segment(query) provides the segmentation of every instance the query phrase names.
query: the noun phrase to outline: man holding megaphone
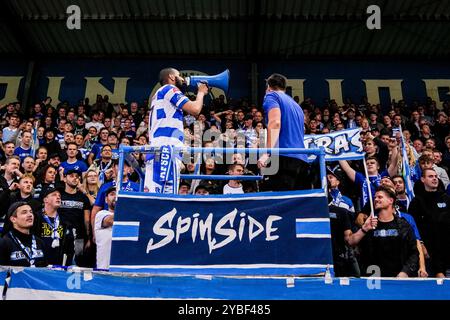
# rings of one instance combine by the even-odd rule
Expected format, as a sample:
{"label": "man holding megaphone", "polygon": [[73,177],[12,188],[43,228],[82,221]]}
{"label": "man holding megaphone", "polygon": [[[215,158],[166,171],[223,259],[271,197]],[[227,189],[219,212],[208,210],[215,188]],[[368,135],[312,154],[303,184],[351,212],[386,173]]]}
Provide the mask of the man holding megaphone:
{"label": "man holding megaphone", "polygon": [[202,81],[197,82],[198,93],[195,101],[190,100],[180,91],[186,80],[181,76],[179,71],[173,68],[166,68],[160,71],[159,78],[161,88],[157,90],[152,98],[150,110],[149,129],[149,136],[150,146],[155,147],[160,147],[161,152],[156,154],[151,154],[147,155],[145,181],[144,185],[147,192],[172,194],[178,193],[179,181],[179,176],[181,164],[181,155],[175,155],[172,151],[174,147],[184,147],[183,111],[195,116],[199,115],[202,109],[204,96],[208,93],[208,87],[206,83]]}

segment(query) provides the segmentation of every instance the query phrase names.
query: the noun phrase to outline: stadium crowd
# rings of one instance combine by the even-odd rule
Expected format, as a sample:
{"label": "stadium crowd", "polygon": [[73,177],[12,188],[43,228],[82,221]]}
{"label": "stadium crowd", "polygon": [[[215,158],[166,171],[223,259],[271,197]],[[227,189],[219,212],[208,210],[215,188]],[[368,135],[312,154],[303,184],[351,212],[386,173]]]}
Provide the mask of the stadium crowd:
{"label": "stadium crowd", "polygon": [[[450,183],[449,179],[450,157],[450,107],[446,101],[439,107],[430,99],[408,105],[403,101],[394,102],[385,109],[366,100],[357,105],[348,99],[342,106],[331,100],[317,106],[310,98],[302,102],[294,96],[304,112],[305,134],[321,134],[360,127],[370,185],[366,181],[362,161],[343,161],[328,164],[327,171],[333,252],[336,276],[357,276],[370,274],[367,268],[374,265],[381,266],[381,276],[418,277],[450,277]],[[120,145],[148,145],[149,102],[111,103],[107,96],[98,95],[94,104],[86,98],[73,107],[66,102],[53,106],[50,96],[27,111],[18,101],[0,108],[0,163],[0,216],[4,224],[0,244],[0,264],[27,266],[70,265],[107,269],[109,261],[105,261],[114,216],[116,181],[118,174],[118,149]],[[185,144],[189,146],[258,148],[265,145],[266,126],[264,110],[244,99],[227,101],[223,95],[208,101],[199,116],[184,115]],[[233,154],[228,162],[219,155],[189,158],[181,172],[195,174],[259,175],[258,166],[241,154]],[[264,190],[264,181],[182,180],[178,194],[230,194],[256,192]],[[139,191],[139,179],[135,165],[127,161],[124,170],[122,189]],[[415,197],[410,199],[402,170],[401,134],[404,136]],[[144,157],[139,154],[132,154],[141,169],[145,168]],[[372,197],[377,218],[372,216],[369,193]],[[6,253],[15,251],[21,253],[14,260]],[[310,179],[314,183],[314,171],[311,167]]]}

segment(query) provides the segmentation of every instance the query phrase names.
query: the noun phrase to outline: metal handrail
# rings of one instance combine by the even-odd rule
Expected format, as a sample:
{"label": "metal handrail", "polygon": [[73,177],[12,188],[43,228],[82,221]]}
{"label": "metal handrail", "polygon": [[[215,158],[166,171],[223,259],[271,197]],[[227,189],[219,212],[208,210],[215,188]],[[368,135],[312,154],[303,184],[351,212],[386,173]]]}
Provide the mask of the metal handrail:
{"label": "metal handrail", "polygon": [[[326,193],[327,187],[325,156],[325,151],[324,147],[307,149],[303,148],[211,148],[189,147],[173,147],[173,153],[186,153],[190,154],[195,153],[199,154],[208,153],[220,154],[243,153],[250,155],[262,155],[267,153],[271,155],[301,154],[316,155],[318,158],[320,167],[321,189]],[[120,146],[119,151],[119,169],[117,185],[118,191],[120,193],[123,178],[124,156],[132,152],[147,153],[158,153],[161,147],[154,147],[147,145],[143,146]],[[240,176],[218,175],[181,175],[181,178],[186,179],[197,179],[220,180],[261,180],[264,176]],[[139,173],[141,182],[141,186],[140,191],[143,191],[144,179],[144,175],[141,170]]]}

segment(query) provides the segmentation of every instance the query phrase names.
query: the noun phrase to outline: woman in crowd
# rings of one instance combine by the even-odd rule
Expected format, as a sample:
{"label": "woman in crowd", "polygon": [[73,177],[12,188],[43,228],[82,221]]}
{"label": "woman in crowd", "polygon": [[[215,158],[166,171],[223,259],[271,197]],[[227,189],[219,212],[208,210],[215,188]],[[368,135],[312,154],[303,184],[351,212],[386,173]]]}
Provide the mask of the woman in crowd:
{"label": "woman in crowd", "polygon": [[45,193],[47,189],[51,188],[55,188],[57,171],[54,166],[49,165],[47,165],[43,168],[41,177],[38,177],[38,180],[36,181],[36,185],[34,189],[34,193],[33,198],[38,200],[40,201],[42,200],[41,195]]}
{"label": "woman in crowd", "polygon": [[97,196],[99,188],[100,188],[99,182],[98,175],[97,171],[93,169],[89,169],[86,173],[85,179],[79,188],[81,192],[83,192],[88,198],[91,204],[92,205],[93,205]]}

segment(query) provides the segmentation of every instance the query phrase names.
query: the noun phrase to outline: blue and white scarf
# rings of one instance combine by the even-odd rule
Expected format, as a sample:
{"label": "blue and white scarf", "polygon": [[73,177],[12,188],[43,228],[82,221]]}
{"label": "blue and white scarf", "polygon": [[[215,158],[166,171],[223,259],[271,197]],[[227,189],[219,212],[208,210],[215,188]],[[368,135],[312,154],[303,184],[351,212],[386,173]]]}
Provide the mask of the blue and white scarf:
{"label": "blue and white scarf", "polygon": [[[372,192],[372,199],[374,198],[375,192],[377,187],[380,186],[382,176],[379,174],[376,176],[369,176],[370,184],[371,184],[370,189],[371,194]],[[362,205],[364,206],[369,200],[369,189],[367,183],[367,179],[364,179],[362,190],[363,197],[362,198]]]}

